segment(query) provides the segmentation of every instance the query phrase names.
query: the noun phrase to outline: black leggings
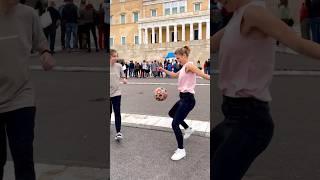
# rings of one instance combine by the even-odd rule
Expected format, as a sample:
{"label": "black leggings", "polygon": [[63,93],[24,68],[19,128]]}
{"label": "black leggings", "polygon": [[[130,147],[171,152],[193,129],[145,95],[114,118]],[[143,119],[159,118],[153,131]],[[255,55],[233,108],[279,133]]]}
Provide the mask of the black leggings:
{"label": "black leggings", "polygon": [[3,174],[4,168],[7,158],[7,138],[8,140],[8,145],[9,145],[13,160],[15,169],[15,176],[16,180],[35,180],[35,174],[33,156],[33,144],[34,136],[35,118],[35,114],[36,110],[35,107],[28,107],[8,112],[0,113],[0,180],[4,179],[3,178]]}
{"label": "black leggings", "polygon": [[214,128],[212,137],[213,139],[212,146],[213,144],[213,161],[212,165],[213,169],[212,171],[214,180],[241,180],[257,156],[259,156],[267,147],[272,139],[274,126],[271,116],[268,103],[257,100],[253,98],[236,98],[224,97],[222,108],[223,113],[225,117],[225,120]]}
{"label": "black leggings", "polygon": [[195,99],[193,94],[191,93],[180,93],[180,100],[173,106],[169,112],[169,116],[173,118],[172,124],[172,128],[175,134],[179,149],[183,149],[183,138],[182,133],[179,126],[180,124],[186,129],[189,127],[185,122],[184,120],[192,109],[194,108],[195,104]]}
{"label": "black leggings", "polygon": [[111,117],[112,111],[112,107],[114,111],[115,121],[116,132],[119,133],[121,130],[121,108],[120,110],[121,106],[121,96],[114,96],[116,97],[111,97],[110,100],[110,119]]}

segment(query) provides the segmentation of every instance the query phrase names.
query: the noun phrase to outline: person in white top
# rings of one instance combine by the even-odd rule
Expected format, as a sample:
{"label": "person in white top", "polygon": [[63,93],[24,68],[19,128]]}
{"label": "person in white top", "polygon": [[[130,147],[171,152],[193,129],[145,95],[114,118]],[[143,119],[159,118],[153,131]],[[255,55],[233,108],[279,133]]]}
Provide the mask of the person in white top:
{"label": "person in white top", "polygon": [[112,49],[110,51],[110,117],[111,119],[112,108],[114,111],[115,121],[116,133],[115,140],[119,140],[123,139],[123,136],[121,132],[121,94],[120,83],[122,83],[126,84],[127,82],[124,75],[121,64],[117,63],[118,58],[118,54],[116,50]]}
{"label": "person in white top", "polygon": [[21,4],[16,0],[0,0],[0,90],[0,179],[2,179],[7,158],[7,150],[9,145],[14,165],[15,178],[18,180],[35,180],[36,177],[34,168],[33,151],[34,132],[36,109],[36,103],[34,89],[31,75],[29,70],[30,50],[33,49],[39,52],[43,69],[47,71],[52,69],[55,63],[50,53],[47,40],[45,38],[38,14],[31,7]]}

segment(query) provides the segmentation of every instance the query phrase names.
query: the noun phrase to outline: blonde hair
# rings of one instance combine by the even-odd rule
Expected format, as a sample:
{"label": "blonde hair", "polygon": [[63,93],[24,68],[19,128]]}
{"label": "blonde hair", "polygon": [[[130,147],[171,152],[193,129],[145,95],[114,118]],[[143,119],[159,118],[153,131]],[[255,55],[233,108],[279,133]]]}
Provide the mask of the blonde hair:
{"label": "blonde hair", "polygon": [[185,46],[181,48],[178,48],[175,52],[176,55],[187,55],[185,56],[189,57],[189,55],[191,51],[191,49],[187,46]]}
{"label": "blonde hair", "polygon": [[110,49],[110,55],[115,54],[113,53],[117,53],[118,52],[114,49]]}

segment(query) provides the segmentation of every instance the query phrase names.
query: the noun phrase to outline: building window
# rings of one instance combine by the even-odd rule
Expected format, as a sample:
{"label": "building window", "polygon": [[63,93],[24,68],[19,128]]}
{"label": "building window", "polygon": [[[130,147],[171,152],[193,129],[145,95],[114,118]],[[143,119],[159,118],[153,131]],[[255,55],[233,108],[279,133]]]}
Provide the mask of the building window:
{"label": "building window", "polygon": [[184,13],[185,11],[185,6],[181,6],[180,9],[180,13]]}
{"label": "building window", "polygon": [[139,36],[135,36],[134,42],[135,44],[139,44]]}
{"label": "building window", "polygon": [[124,45],[126,44],[126,37],[121,37],[121,44]]}
{"label": "building window", "polygon": [[151,12],[151,16],[153,17],[157,16],[157,12],[156,9],[152,9]]}
{"label": "building window", "polygon": [[166,8],[165,11],[165,15],[170,15],[170,8]]}
{"label": "building window", "polygon": [[135,12],[133,13],[134,23],[138,22],[139,18],[139,16],[138,12]]}
{"label": "building window", "polygon": [[194,6],[194,11],[196,12],[200,11],[201,7],[200,9],[200,3],[195,3]]}
{"label": "building window", "polygon": [[194,30],[194,40],[199,40],[199,31],[198,30]]}
{"label": "building window", "polygon": [[121,16],[121,24],[125,24],[125,15],[123,13]]}
{"label": "building window", "polygon": [[114,40],[111,36],[109,40],[111,41],[109,41],[110,45],[111,48],[114,44]]}
{"label": "building window", "polygon": [[175,8],[172,8],[172,14],[177,14],[177,7],[173,7]]}

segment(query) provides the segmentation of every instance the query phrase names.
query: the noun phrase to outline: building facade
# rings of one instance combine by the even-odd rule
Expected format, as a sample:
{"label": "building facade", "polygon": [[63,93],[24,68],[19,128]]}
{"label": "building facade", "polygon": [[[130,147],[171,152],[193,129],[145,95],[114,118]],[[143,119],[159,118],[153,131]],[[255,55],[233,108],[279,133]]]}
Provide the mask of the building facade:
{"label": "building facade", "polygon": [[122,58],[138,61],[147,60],[162,60],[167,53],[173,51],[179,47],[186,45],[190,46],[191,50],[190,60],[197,61],[199,60],[203,62],[209,58],[210,44],[209,40],[210,36],[210,21],[209,0],[112,0],[111,5],[111,33],[110,40],[111,48],[117,49]]}

